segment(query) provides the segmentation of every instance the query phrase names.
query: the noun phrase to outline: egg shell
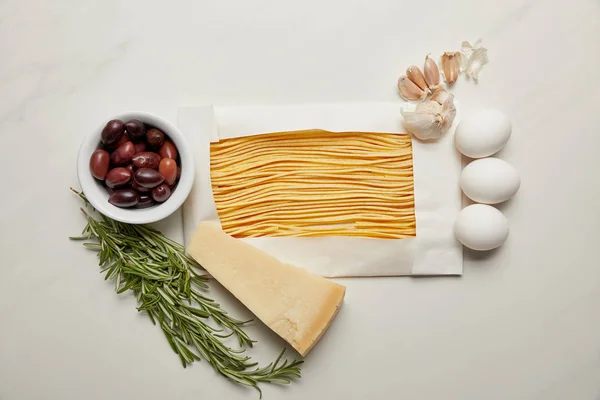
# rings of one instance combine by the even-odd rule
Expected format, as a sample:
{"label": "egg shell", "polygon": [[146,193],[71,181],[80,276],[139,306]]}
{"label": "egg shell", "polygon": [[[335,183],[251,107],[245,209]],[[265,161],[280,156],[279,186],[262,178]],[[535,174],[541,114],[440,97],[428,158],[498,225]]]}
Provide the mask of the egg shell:
{"label": "egg shell", "polygon": [[456,129],[455,136],[455,144],[458,150],[467,157],[474,158],[478,158],[487,157],[497,152],[504,147],[510,137],[512,130],[511,122],[505,114],[495,109],[487,109],[479,112],[470,117],[460,121]]}
{"label": "egg shell", "polygon": [[455,233],[459,241],[465,246],[471,249],[481,251],[487,251],[501,246],[507,238],[509,233],[509,229],[507,220],[501,212],[492,206],[480,204],[473,204],[463,209],[459,214],[455,223]]}
{"label": "egg shell", "polygon": [[460,185],[465,195],[474,201],[479,203],[490,204],[496,204],[507,200],[513,196],[518,190],[520,186],[520,178],[516,169],[510,164],[498,158],[484,158],[472,162],[466,166],[462,172],[460,179]]}

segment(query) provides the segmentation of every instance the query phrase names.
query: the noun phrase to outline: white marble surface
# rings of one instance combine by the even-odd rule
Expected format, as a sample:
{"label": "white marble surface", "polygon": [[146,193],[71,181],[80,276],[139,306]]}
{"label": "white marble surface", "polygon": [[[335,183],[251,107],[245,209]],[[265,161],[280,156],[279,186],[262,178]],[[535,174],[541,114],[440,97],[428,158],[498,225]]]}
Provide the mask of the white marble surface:
{"label": "white marble surface", "polygon": [[[204,362],[183,370],[159,330],[135,310],[131,296],[117,296],[99,274],[95,256],[66,239],[83,228],[78,202],[67,188],[76,184],[75,159],[81,138],[98,123],[123,110],[139,109],[157,113],[175,122],[178,107],[207,104],[273,104],[318,101],[384,101],[397,99],[394,81],[405,66],[421,62],[425,54],[457,49],[462,40],[482,36],[491,54],[478,86],[463,79],[454,88],[464,116],[482,106],[502,107],[514,120],[513,137],[501,156],[522,171],[522,188],[516,198],[501,207],[510,221],[511,233],[505,247],[485,256],[467,253],[464,277],[457,279],[344,279],[348,289],[346,304],[326,336],[306,359],[302,380],[288,387],[264,386],[264,399],[310,399],[598,399],[600,395],[600,264],[597,254],[600,222],[600,136],[596,119],[600,103],[600,3],[596,1],[472,0],[413,2],[393,0],[365,1],[185,0],[159,1],[1,0],[0,9],[0,158],[4,167],[0,214],[0,399],[254,399],[257,393],[222,380]],[[260,360],[269,360],[283,344],[258,324],[250,329],[260,343],[251,353]],[[238,316],[245,311],[217,287],[212,293]]]}

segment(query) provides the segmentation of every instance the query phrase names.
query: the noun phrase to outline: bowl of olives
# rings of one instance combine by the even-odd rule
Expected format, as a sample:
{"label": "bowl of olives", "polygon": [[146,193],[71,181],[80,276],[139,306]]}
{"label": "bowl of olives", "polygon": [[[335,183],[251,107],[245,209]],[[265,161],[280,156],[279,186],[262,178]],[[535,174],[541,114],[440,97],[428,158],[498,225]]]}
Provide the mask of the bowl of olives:
{"label": "bowl of olives", "polygon": [[92,205],[101,213],[111,218],[122,222],[138,224],[155,222],[169,216],[181,206],[191,191],[195,170],[192,152],[184,136],[174,125],[155,115],[143,112],[127,112],[104,122],[94,131],[85,138],[80,148],[78,158],[78,176],[82,190]]}

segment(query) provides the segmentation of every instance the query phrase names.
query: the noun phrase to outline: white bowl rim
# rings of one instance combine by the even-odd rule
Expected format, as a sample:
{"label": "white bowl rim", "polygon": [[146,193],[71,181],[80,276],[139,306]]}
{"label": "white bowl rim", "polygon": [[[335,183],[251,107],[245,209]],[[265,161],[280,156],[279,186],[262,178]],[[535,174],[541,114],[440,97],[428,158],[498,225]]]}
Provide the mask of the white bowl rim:
{"label": "white bowl rim", "polygon": [[[99,212],[110,218],[122,222],[133,224],[143,224],[155,222],[165,218],[172,214],[184,203],[192,188],[195,171],[193,154],[188,141],[179,129],[168,121],[152,113],[141,111],[128,111],[107,119],[95,130],[85,136],[80,147],[77,160],[77,169],[79,182],[83,192],[92,206]],[[93,177],[89,168],[89,160],[93,152],[97,149],[100,142],[100,133],[108,121],[113,119],[127,121],[133,119],[138,119],[163,131],[175,144],[179,154],[181,165],[181,175],[177,186],[169,199],[165,202],[145,209],[125,208],[116,207],[108,202],[108,193],[98,180]],[[100,189],[106,191],[106,196],[102,195]]]}

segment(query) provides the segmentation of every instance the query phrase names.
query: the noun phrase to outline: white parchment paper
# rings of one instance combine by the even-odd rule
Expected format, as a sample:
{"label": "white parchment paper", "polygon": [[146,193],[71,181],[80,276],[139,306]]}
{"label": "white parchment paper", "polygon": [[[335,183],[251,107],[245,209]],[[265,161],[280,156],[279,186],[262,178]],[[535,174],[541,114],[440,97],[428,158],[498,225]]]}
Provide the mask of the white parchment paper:
{"label": "white parchment paper", "polygon": [[[416,237],[408,239],[382,239],[342,237],[304,238],[285,237],[241,239],[283,261],[306,269],[313,273],[328,277],[355,276],[426,275],[462,275],[462,248],[453,234],[453,223],[462,206],[458,182],[461,170],[460,156],[453,145],[454,127],[438,142],[421,142],[413,139],[413,158],[415,186]],[[404,133],[399,103],[350,103],[259,107],[194,107],[179,109],[179,127],[188,138],[195,151],[196,171],[193,191],[185,203],[183,213],[185,243],[189,240],[199,222],[205,220],[218,221],[210,180],[210,143],[222,139],[284,131],[319,129],[334,131],[354,131]]]}

